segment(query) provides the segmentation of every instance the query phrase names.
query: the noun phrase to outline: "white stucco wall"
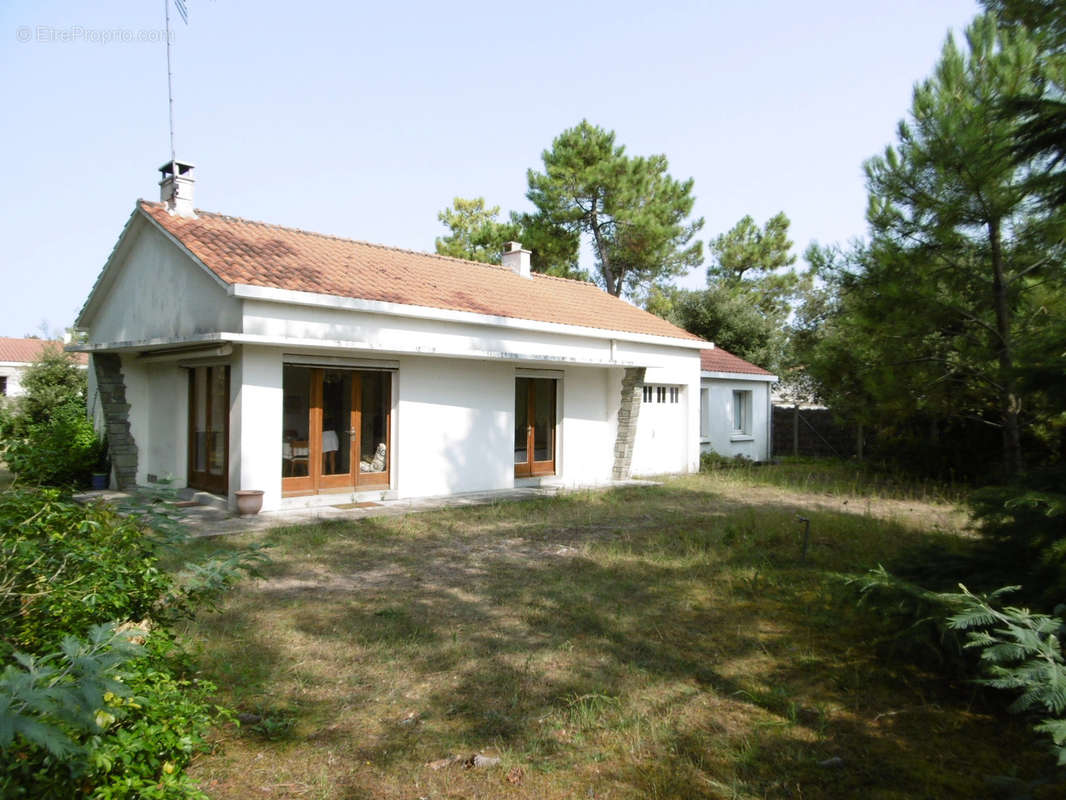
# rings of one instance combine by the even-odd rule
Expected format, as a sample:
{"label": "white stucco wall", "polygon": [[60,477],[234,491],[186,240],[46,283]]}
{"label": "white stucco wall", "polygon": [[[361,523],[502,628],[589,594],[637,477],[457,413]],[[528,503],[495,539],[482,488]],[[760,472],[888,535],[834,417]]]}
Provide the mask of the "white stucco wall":
{"label": "white stucco wall", "polygon": [[6,383],[5,396],[10,397],[16,397],[23,394],[20,377],[22,371],[26,365],[20,362],[0,362],[0,377],[6,377]]}
{"label": "white stucco wall", "polygon": [[258,489],[264,491],[264,509],[276,508],[281,502],[283,407],[282,378],[282,349],[245,346],[236,351],[231,361],[230,388],[231,401],[229,498],[232,504],[234,491],[238,489]]}
{"label": "white stucco wall", "polygon": [[404,358],[399,361],[397,415],[397,492],[402,498],[508,488],[513,485],[514,366],[505,363],[433,358]]}
{"label": "white stucco wall", "polygon": [[[700,435],[701,452],[714,452],[727,457],[741,456],[758,461],[768,460],[769,456],[769,390],[772,383],[765,381],[703,377],[701,381],[701,388],[706,389],[708,402],[701,411],[704,435]],[[736,433],[733,429],[733,390],[747,390],[752,392],[751,400],[752,426],[750,435]]]}
{"label": "white stucco wall", "polygon": [[633,345],[633,358],[645,360],[653,359],[662,366],[647,368],[644,385],[679,388],[679,403],[659,402],[641,403],[632,464],[632,475],[650,475],[698,471],[699,459],[699,445],[697,435],[699,418],[698,395],[700,362],[698,351],[663,348],[657,353],[651,345]]}
{"label": "white stucco wall", "polygon": [[130,242],[121,263],[113,265],[106,277],[106,291],[87,325],[90,342],[121,342],[187,336],[214,331],[238,331],[240,323],[240,305],[238,300],[228,296],[223,288],[147,222],[135,221],[137,233]]}
{"label": "white stucco wall", "polygon": [[123,357],[122,366],[129,412],[130,432],[138,448],[137,484],[148,484],[150,475],[158,481],[167,481],[172,488],[185,488],[187,476],[187,450],[188,380],[186,372],[173,364],[162,365],[139,363],[135,357]]}
{"label": "white stucco wall", "polygon": [[623,372],[619,369],[609,369],[582,367],[567,367],[559,386],[559,451],[557,457],[557,477],[563,485],[574,486],[601,484],[611,480],[618,410]]}
{"label": "white stucco wall", "polygon": [[486,359],[608,364],[612,359],[612,347],[609,339],[495,327],[464,322],[423,319],[309,306],[291,305],[244,299],[243,333],[291,340],[355,342],[368,352],[418,354]]}

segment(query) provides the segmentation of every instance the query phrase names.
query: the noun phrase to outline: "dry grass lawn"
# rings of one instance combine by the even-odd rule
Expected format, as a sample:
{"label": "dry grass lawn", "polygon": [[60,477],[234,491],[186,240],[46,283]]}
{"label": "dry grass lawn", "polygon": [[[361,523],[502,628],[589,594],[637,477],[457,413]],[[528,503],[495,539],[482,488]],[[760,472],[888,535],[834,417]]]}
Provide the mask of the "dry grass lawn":
{"label": "dry grass lawn", "polygon": [[[238,586],[218,614],[204,614],[186,633],[223,702],[254,717],[218,732],[218,753],[197,759],[191,771],[213,798],[767,798],[943,798],[988,796],[985,777],[1013,769],[1035,775],[1048,758],[1020,721],[1008,718],[970,688],[882,657],[877,642],[886,633],[867,611],[859,610],[833,573],[863,571],[923,538],[958,535],[963,516],[929,492],[812,477],[796,465],[671,479],[662,487],[571,494],[535,501],[245,534],[237,540],[270,542],[273,561],[261,579]],[[810,559],[801,563],[798,511],[812,519]],[[501,761],[471,768],[462,762],[478,753]]]}

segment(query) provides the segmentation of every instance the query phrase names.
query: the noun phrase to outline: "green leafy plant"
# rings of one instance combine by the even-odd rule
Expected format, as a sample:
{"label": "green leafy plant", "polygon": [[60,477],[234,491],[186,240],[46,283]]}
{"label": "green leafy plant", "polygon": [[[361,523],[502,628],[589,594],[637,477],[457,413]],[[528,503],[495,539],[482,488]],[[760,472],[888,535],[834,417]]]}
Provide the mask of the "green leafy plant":
{"label": "green leafy plant", "polygon": [[25,484],[63,486],[84,485],[101,462],[104,448],[85,412],[84,403],[77,401],[63,404],[53,409],[46,419],[25,426],[24,435],[8,439],[4,457],[10,468],[18,477],[19,482]]}
{"label": "green leafy plant", "polygon": [[954,630],[965,631],[967,636],[966,648],[979,650],[981,664],[988,677],[980,679],[982,684],[1019,694],[1009,708],[1012,713],[1032,713],[1042,717],[1034,729],[1049,736],[1059,765],[1066,766],[1066,659],[1063,654],[1062,639],[1066,626],[1061,618],[1032,612],[1027,609],[1011,606],[996,608],[993,604],[1003,595],[1016,591],[1018,587],[1004,587],[985,595],[976,595],[960,584],[960,592],[940,595],[947,604],[957,607],[958,611],[948,618],[948,626]]}
{"label": "green leafy plant", "polygon": [[204,798],[183,771],[194,753],[208,748],[208,728],[231,715],[208,702],[214,686],[194,679],[193,663],[177,644],[170,626],[215,603],[219,594],[266,559],[259,550],[217,551],[169,571],[166,563],[180,564],[187,533],[175,519],[165,488],[120,510],[105,504],[76,505],[56,489],[15,489],[0,493],[0,666],[0,796],[7,797],[180,798]]}

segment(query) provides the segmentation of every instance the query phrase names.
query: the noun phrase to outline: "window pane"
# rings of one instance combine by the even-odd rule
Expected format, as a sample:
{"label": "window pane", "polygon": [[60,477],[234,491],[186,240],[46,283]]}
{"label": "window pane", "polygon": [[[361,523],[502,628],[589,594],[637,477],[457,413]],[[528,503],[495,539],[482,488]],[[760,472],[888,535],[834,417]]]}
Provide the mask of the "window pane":
{"label": "window pane", "polygon": [[351,441],[351,405],[353,376],[350,371],[326,370],[323,376],[322,411],[322,475],[345,475],[350,473]]}
{"label": "window pane", "polygon": [[388,416],[390,405],[389,391],[391,374],[382,372],[361,373],[362,390],[361,395],[361,415],[360,472],[367,473],[382,473],[388,470]]}
{"label": "window pane", "polygon": [[534,409],[535,413],[534,428],[534,461],[553,461],[554,446],[555,410],[555,381],[551,379],[534,379]]}
{"label": "window pane", "polygon": [[286,365],[283,370],[283,422],[282,473],[283,477],[304,477],[309,475],[309,460],[310,456],[309,433],[311,385],[311,368]]}
{"label": "window pane", "polygon": [[194,411],[193,418],[193,440],[194,454],[193,458],[194,472],[206,472],[207,466],[207,368],[199,367],[192,370]]}
{"label": "window pane", "polygon": [[209,433],[210,443],[208,455],[208,473],[214,475],[223,475],[225,463],[225,436],[226,420],[229,410],[226,382],[226,368],[221,366],[208,368],[210,387],[210,410]]}
{"label": "window pane", "polygon": [[529,378],[516,378],[515,395],[515,417],[514,462],[523,464],[528,462],[528,426]]}

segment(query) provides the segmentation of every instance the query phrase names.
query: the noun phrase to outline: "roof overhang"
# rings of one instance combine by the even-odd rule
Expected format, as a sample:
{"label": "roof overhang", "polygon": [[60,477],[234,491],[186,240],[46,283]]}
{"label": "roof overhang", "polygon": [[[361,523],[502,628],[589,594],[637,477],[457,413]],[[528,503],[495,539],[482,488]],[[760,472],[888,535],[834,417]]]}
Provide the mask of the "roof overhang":
{"label": "roof overhang", "polygon": [[231,293],[238,298],[283,304],[307,306],[431,320],[454,322],[600,339],[669,346],[696,350],[707,349],[709,343],[700,339],[688,339],[556,323],[438,308],[346,297],[321,293],[305,292],[244,284],[233,284]]}
{"label": "roof overhang", "polygon": [[397,356],[405,355],[484,360],[531,364],[551,364],[580,366],[623,367],[658,366],[655,356],[618,359],[573,358],[558,356],[488,350],[447,351],[428,344],[410,347],[382,347],[366,341],[334,340],[270,336],[232,332],[218,332],[175,338],[165,338],[78,345],[67,348],[74,352],[142,355],[147,359],[157,360],[160,354],[189,352],[224,343],[282,348],[288,351],[317,352],[352,355],[352,353]]}
{"label": "roof overhang", "polygon": [[701,371],[700,378],[746,381],[774,383],[778,382],[779,378],[775,375],[708,371]]}

